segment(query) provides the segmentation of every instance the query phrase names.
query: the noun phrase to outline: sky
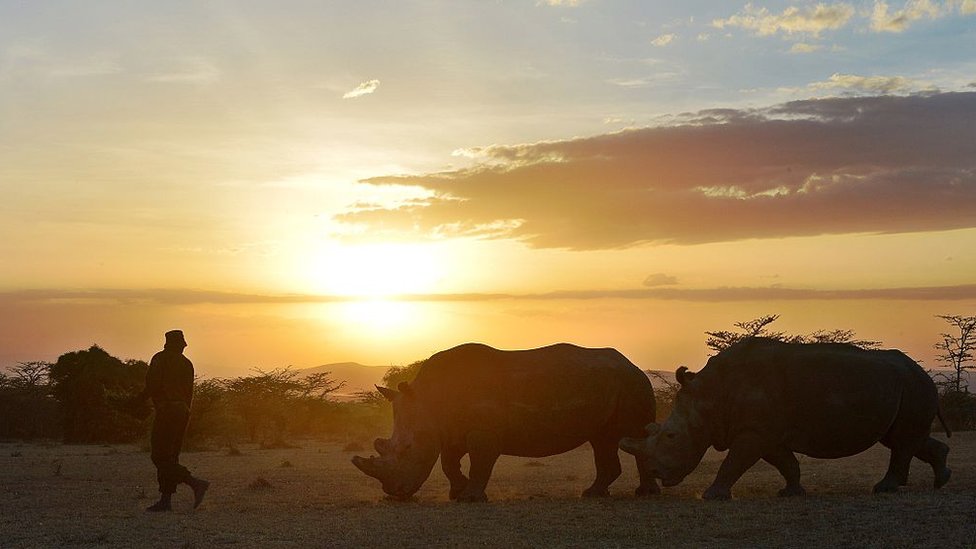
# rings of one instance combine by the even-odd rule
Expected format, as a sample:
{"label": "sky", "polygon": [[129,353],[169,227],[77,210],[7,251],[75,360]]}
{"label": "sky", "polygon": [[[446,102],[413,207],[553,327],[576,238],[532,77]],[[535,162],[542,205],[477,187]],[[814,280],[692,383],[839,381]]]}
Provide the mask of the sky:
{"label": "sky", "polygon": [[929,367],[937,366],[932,346],[947,327],[935,314],[976,315],[976,0],[784,2],[558,0],[462,1],[101,2],[0,0],[0,368],[97,345],[122,358],[148,359],[160,347],[164,330],[184,328],[197,372],[205,376],[240,375],[253,368],[304,367],[347,361],[384,366],[410,363],[457,344],[476,340],[503,348],[529,348],[561,341],[618,349],[644,369],[699,368],[708,357],[704,333],[766,314],[781,314],[775,328],[796,333],[839,328],[905,351]]}

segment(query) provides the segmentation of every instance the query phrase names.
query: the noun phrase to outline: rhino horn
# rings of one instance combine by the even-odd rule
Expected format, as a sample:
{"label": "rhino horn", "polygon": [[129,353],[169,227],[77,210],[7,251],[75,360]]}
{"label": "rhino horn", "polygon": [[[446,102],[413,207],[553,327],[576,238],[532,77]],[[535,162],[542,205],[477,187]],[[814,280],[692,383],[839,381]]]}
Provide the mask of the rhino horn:
{"label": "rhino horn", "polygon": [[360,456],[354,456],[351,461],[358,469],[369,476],[382,481],[389,476],[389,463],[376,456],[372,456],[368,458],[364,458]]}
{"label": "rhino horn", "polygon": [[676,371],[675,375],[678,382],[683,386],[692,381],[696,374],[692,372],[689,372],[687,367],[681,365]]}
{"label": "rhino horn", "polygon": [[622,451],[632,455],[638,456],[645,445],[647,439],[642,439],[625,437],[619,441],[618,446]]}
{"label": "rhino horn", "polygon": [[376,438],[374,441],[374,449],[378,452],[381,457],[386,456],[393,454],[392,443],[390,439]]}
{"label": "rhino horn", "polygon": [[372,476],[376,476],[374,475],[373,458],[364,458],[360,456],[354,456],[351,461],[359,470],[366,474]]}
{"label": "rhino horn", "polygon": [[398,394],[397,391],[382,386],[376,385],[376,389],[388,400],[392,402]]}

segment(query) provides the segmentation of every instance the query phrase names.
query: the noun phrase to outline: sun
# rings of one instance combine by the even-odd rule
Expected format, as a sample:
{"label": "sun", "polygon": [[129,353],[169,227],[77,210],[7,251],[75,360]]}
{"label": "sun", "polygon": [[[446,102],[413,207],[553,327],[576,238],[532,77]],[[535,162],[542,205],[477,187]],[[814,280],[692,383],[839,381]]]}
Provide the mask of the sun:
{"label": "sun", "polygon": [[442,274],[442,260],[432,245],[400,243],[374,243],[351,245],[333,245],[320,250],[310,267],[314,290],[332,295],[373,300],[410,294],[421,294],[435,292]]}

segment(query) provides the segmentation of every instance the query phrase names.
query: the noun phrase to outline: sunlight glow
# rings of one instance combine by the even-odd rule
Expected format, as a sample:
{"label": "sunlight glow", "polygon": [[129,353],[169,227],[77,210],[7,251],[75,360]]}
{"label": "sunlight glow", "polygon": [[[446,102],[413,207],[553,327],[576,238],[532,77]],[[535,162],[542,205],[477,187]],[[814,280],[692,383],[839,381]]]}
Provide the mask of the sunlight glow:
{"label": "sunlight glow", "polygon": [[369,298],[373,299],[413,293],[427,293],[435,290],[442,272],[442,262],[433,247],[417,244],[382,243],[355,245],[335,245],[323,250],[313,259],[311,267],[314,289],[334,295]]}
{"label": "sunlight glow", "polygon": [[380,299],[350,301],[339,306],[341,311],[340,315],[346,322],[356,325],[359,331],[367,330],[374,333],[382,333],[401,328],[414,317],[409,303]]}

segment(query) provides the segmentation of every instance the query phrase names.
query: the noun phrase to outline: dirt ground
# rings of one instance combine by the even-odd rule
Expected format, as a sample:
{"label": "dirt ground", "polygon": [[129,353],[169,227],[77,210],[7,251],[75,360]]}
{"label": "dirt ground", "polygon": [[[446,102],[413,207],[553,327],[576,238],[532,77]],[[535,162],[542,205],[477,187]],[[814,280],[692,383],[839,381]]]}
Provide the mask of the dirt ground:
{"label": "dirt ground", "polygon": [[354,469],[342,442],[303,441],[300,448],[265,450],[243,445],[238,456],[223,450],[184,453],[183,463],[213,484],[205,502],[193,511],[190,490],[181,486],[173,513],[155,514],[142,511],[156,496],[154,471],[147,452],[133,445],[81,446],[0,443],[0,545],[4,547],[106,546],[171,547],[576,547],[976,547],[976,433],[956,433],[950,441],[953,478],[943,490],[933,492],[931,468],[915,460],[909,485],[896,495],[871,496],[871,487],[883,474],[889,456],[879,445],[860,455],[840,460],[816,460],[800,456],[804,484],[810,494],[802,498],[776,498],[782,482],[773,468],[759,463],[735,486],[733,501],[707,502],[697,498],[711,480],[723,455],[710,451],[698,469],[681,484],[645,501],[631,495],[637,483],[636,467],[629,455],[621,454],[625,472],[612,487],[612,498],[584,501],[577,496],[594,476],[589,447],[545,459],[502,457],[488,487],[488,504],[456,504],[447,499],[447,483],[438,467],[411,503],[386,501],[377,482]]}

